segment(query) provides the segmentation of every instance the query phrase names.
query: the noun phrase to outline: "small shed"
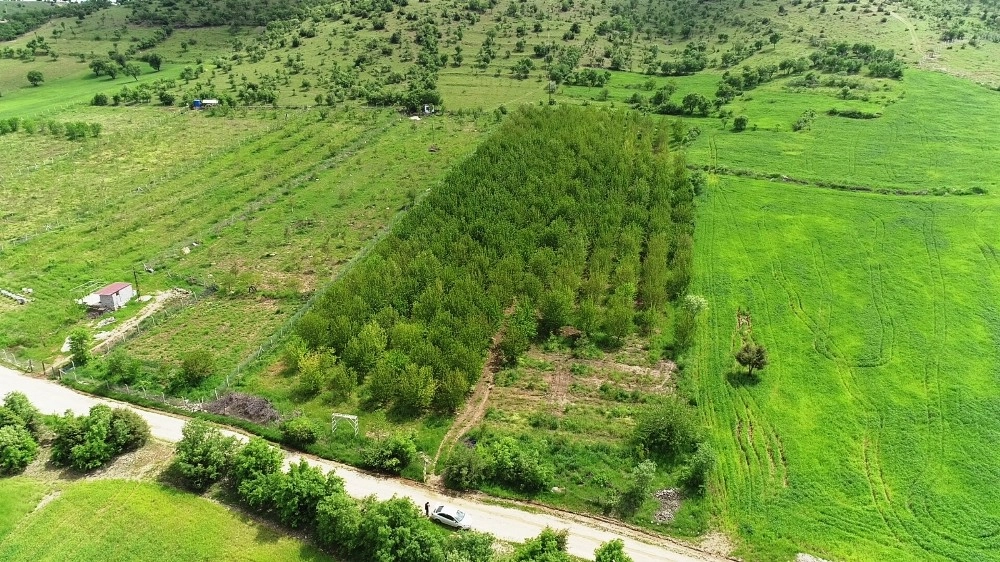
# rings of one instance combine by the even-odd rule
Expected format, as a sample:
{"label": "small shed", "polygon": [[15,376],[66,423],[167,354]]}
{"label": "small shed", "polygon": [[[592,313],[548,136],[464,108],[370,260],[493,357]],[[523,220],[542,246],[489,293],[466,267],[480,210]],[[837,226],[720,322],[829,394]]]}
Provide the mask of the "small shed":
{"label": "small shed", "polygon": [[99,302],[102,308],[112,311],[116,310],[122,307],[134,297],[135,293],[131,284],[123,282],[109,284],[95,293],[99,296]]}

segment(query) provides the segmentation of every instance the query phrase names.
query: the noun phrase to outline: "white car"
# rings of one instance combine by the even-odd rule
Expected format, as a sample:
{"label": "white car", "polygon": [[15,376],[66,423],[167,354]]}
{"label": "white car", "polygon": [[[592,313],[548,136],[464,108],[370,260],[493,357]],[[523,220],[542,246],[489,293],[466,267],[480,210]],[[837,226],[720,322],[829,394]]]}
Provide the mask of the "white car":
{"label": "white car", "polygon": [[453,528],[467,530],[471,528],[470,518],[461,510],[443,505],[439,505],[430,514],[431,519],[445,525]]}

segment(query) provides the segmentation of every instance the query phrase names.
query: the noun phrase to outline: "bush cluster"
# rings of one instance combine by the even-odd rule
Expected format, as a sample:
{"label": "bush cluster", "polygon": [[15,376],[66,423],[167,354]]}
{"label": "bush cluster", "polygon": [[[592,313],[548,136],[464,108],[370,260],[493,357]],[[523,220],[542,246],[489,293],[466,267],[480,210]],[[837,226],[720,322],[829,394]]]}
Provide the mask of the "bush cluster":
{"label": "bush cluster", "polygon": [[446,461],[443,476],[446,486],[460,490],[473,489],[487,483],[502,486],[528,494],[538,493],[546,489],[553,477],[551,466],[544,462],[537,450],[509,436],[494,437],[490,436],[478,442],[475,447],[467,447],[460,444],[451,453]]}
{"label": "bush cluster", "polygon": [[18,474],[37,458],[38,450],[38,445],[37,441],[41,427],[41,421],[39,413],[23,394],[14,392],[5,396],[3,404],[0,408],[0,475]]}
{"label": "bush cluster", "polygon": [[120,454],[137,449],[147,442],[150,434],[148,424],[134,411],[124,408],[112,409],[105,405],[95,405],[86,416],[77,416],[70,412],[59,418],[55,425],[56,436],[52,446],[52,459],[58,465],[67,466],[79,471],[88,471],[101,467]]}

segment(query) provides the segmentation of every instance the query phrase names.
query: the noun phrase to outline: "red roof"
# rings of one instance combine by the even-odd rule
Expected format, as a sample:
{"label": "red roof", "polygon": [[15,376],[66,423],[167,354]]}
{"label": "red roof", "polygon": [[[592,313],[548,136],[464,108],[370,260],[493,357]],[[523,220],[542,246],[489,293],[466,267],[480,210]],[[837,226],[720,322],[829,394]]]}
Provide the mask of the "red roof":
{"label": "red roof", "polygon": [[113,283],[99,290],[96,294],[103,296],[108,296],[113,295],[117,293],[126,288],[130,287],[130,284],[123,282],[119,282],[117,283]]}

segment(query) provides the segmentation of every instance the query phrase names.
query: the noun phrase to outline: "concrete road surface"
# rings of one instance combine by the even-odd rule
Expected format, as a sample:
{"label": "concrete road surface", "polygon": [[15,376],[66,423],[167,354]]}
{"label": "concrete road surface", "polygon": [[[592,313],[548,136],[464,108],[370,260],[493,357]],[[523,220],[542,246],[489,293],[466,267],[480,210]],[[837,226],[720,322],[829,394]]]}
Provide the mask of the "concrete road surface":
{"label": "concrete road surface", "polygon": [[[473,499],[449,496],[413,482],[368,474],[342,464],[286,451],[286,463],[298,462],[301,457],[325,470],[334,470],[343,479],[348,493],[357,498],[373,495],[385,500],[395,495],[408,497],[420,507],[427,501],[434,505],[444,503],[456,506],[471,515],[474,529],[491,533],[503,540],[521,542],[538,535],[545,527],[569,530],[568,551],[575,556],[592,559],[594,551],[604,542],[622,537],[627,552],[635,562],[713,562],[727,560],[663,538],[646,535],[625,527],[584,516],[564,517],[552,514],[532,512],[480,502]],[[78,414],[86,414],[93,405],[100,403],[134,409],[148,422],[154,437],[171,442],[179,441],[187,418],[141,408],[128,404],[83,394],[55,382],[34,378],[0,366],[0,397],[12,391],[23,392],[43,413],[58,414],[70,410]],[[246,441],[247,435],[226,429],[227,433]]]}

